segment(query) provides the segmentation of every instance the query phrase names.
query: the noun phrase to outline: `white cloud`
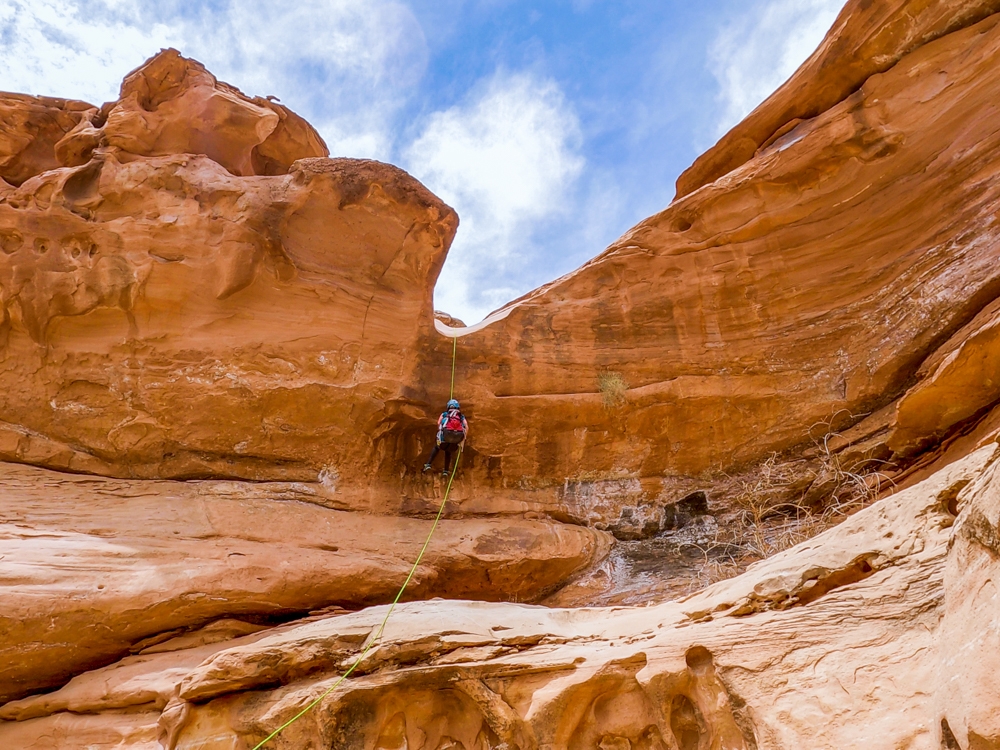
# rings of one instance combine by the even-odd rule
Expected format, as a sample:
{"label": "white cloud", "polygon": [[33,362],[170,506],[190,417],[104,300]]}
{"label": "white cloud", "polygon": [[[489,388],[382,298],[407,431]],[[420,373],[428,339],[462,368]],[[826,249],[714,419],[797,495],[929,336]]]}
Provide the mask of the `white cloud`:
{"label": "white cloud", "polygon": [[818,46],[843,6],[845,0],[769,0],[751,5],[749,10],[724,28],[713,42],[709,50],[709,65],[720,86],[723,111],[716,135],[722,135],[750,112],[785,81]]}
{"label": "white cloud", "polygon": [[427,52],[422,29],[405,4],[391,0],[298,0],[294,3],[277,3],[266,0],[231,0],[203,4],[172,0],[0,0],[0,89],[100,102],[115,99],[123,76],[164,46],[176,46],[183,54],[203,62],[218,77],[254,95],[273,94],[311,121],[325,137],[333,154],[389,158],[394,144],[394,118],[426,68]]}
{"label": "white cloud", "polygon": [[0,90],[85,100],[98,105],[117,98],[120,83],[123,76],[160,48],[179,42],[178,36],[163,24],[154,24],[146,28],[135,26],[115,14],[112,7],[98,3],[68,3],[57,0],[1,0],[0,5]]}
{"label": "white cloud", "polygon": [[208,6],[195,17],[173,16],[185,38],[183,52],[200,60],[219,77],[253,94],[274,94],[293,109],[307,117],[326,138],[332,154],[388,159],[394,146],[394,117],[424,73],[428,55],[422,28],[407,6],[390,0],[298,0],[294,3],[276,3],[271,0],[230,0],[219,6]]}
{"label": "white cloud", "polygon": [[408,170],[459,211],[461,227],[435,291],[435,306],[472,322],[522,292],[516,271],[530,257],[534,230],[566,209],[571,188],[583,167],[578,120],[556,84],[527,74],[509,74],[500,72],[471,94],[465,102],[429,117],[419,136],[403,153]]}

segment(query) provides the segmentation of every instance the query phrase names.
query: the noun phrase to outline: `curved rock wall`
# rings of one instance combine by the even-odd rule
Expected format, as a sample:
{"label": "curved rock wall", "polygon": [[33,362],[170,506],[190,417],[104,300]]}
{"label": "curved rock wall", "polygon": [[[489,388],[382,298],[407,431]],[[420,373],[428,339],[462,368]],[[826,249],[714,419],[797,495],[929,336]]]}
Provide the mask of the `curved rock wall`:
{"label": "curved rock wall", "polygon": [[677,198],[683,197],[745,164],[766,147],[804,121],[819,115],[857,91],[870,77],[889,70],[907,54],[940,37],[977,23],[1000,9],[1000,3],[990,0],[887,0],[873,3],[867,0],[849,0],[819,47],[781,87],[696,161],[677,181]]}
{"label": "curved rock wall", "polygon": [[[491,322],[459,338],[459,379],[476,428],[471,465],[480,484],[509,491],[520,486],[559,487],[569,504],[579,483],[635,481],[640,502],[652,507],[713,486],[713,477],[843,430],[889,404],[929,376],[939,347],[954,348],[968,335],[964,359],[949,358],[932,380],[904,397],[883,441],[884,459],[904,462],[995,402],[998,394],[969,387],[994,367],[970,362],[991,347],[988,330],[961,333],[1000,293],[998,273],[1000,122],[994,115],[1000,84],[1000,16],[996,15],[919,47],[831,108],[796,126],[744,165],[644,221],[587,265],[510,305]],[[449,342],[437,343],[433,382],[446,383]],[[946,379],[955,384],[941,416],[921,406],[944,391]],[[617,393],[605,386],[610,374],[629,386]],[[882,13],[888,4],[873,3],[867,13]]]}
{"label": "curved rock wall", "polygon": [[[686,177],[696,187],[579,270],[511,304],[482,325],[459,332],[435,323],[431,291],[457,227],[457,215],[401,170],[374,162],[331,158],[309,124],[269,100],[250,99],[170,49],[127,76],[119,101],[105,105],[0,95],[0,456],[0,508],[0,748],[249,748],[322,695],[317,706],[270,745],[378,750],[744,750],[826,747],[998,750],[996,561],[997,553],[998,317],[1000,10],[987,1],[851,2],[818,53],[732,136],[752,143],[752,155],[722,144]],[[604,567],[612,539],[649,536],[735,501],[762,462],[779,473],[781,502],[822,507],[833,474],[853,461],[895,462],[900,489],[823,534],[698,593],[645,607],[558,609],[527,606],[582,575],[549,601],[580,602],[601,587],[627,586]],[[474,427],[447,513],[409,590],[410,596],[485,599],[404,603],[349,680],[325,696],[379,628],[388,601],[416,556],[445,488],[419,471],[450,376],[452,340],[458,334],[458,389]]]}

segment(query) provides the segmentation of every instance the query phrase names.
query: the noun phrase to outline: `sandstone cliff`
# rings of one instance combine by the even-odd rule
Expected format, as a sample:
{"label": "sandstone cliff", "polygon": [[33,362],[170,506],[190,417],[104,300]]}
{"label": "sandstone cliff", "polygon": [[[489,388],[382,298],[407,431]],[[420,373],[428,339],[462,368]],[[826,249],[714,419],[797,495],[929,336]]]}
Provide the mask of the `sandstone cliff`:
{"label": "sandstone cliff", "polygon": [[[639,608],[556,610],[528,606],[445,602],[417,602],[397,611],[383,636],[348,683],[272,741],[272,748],[631,748],[680,750],[774,748],[1000,748],[995,660],[1000,648],[997,593],[998,447],[991,442],[935,476],[856,515],[833,530],[687,599]],[[377,607],[359,613],[334,616],[214,642],[223,626],[164,643],[102,669],[80,675],[57,692],[9,703],[0,710],[0,738],[15,747],[249,748],[328,688],[378,626],[385,608]]]}
{"label": "sandstone cliff", "polygon": [[[453,337],[457,337],[459,391],[476,428],[442,526],[401,607],[351,677],[268,746],[380,750],[849,748],[1000,749],[997,667],[1000,608],[994,581],[1000,556],[998,307],[1000,6],[972,0],[851,0],[814,57],[680,179],[678,199],[582,267],[467,329],[432,309],[432,289],[459,222],[453,211],[400,169],[372,162],[331,158],[312,127],[277,103],[248,97],[169,49],[126,77],[119,100],[106,105],[0,94],[0,452],[0,690],[0,748],[249,748],[325,692],[364,649],[423,540],[444,487],[418,473],[434,413],[447,395]],[[676,575],[664,550],[696,549],[706,570],[739,532],[761,536],[760,552],[805,510],[831,527],[831,511],[852,514],[836,526],[698,592],[701,573]],[[649,606],[555,609],[612,600]]]}

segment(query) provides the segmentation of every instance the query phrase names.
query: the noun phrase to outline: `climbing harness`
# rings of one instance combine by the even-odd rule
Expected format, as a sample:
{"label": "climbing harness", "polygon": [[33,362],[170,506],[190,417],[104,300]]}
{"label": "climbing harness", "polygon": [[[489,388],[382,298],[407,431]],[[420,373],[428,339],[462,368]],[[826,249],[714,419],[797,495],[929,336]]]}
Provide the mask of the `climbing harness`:
{"label": "climbing harness", "polygon": [[[312,710],[346,680],[360,665],[368,653],[376,644],[384,632],[389,619],[415,573],[427,549],[445,508],[453,481],[457,473],[463,449],[460,444],[453,471],[450,474],[444,495],[431,528],[415,561],[395,598],[391,604],[374,636],[370,638],[361,653],[348,670],[331,686],[290,719],[253,747],[253,750],[260,750],[272,739]],[[454,337],[450,397],[454,396],[455,366],[457,350],[457,337]]]}

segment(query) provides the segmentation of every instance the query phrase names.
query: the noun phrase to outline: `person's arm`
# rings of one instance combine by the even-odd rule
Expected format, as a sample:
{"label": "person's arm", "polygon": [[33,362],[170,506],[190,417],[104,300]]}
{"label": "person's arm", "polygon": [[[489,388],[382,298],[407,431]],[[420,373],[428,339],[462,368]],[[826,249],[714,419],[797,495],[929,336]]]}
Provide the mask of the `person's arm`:
{"label": "person's arm", "polygon": [[442,413],[438,420],[436,438],[437,444],[440,445],[441,443],[444,427],[446,423],[446,414]]}

